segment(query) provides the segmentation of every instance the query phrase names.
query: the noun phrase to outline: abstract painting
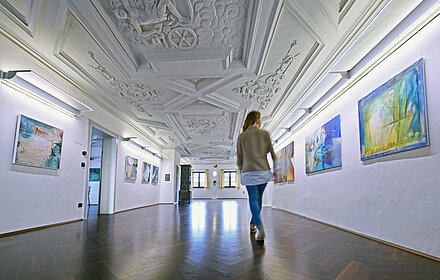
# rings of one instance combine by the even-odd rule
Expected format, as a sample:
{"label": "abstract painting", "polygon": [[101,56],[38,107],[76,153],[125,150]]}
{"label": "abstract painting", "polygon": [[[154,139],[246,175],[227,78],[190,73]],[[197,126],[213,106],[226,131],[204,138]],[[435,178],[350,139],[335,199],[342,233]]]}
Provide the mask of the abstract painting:
{"label": "abstract painting", "polygon": [[137,171],[138,163],[138,159],[133,158],[129,156],[126,156],[125,173],[125,180],[135,182],[137,177]]}
{"label": "abstract painting", "polygon": [[358,104],[361,160],[365,160],[407,150],[429,145],[426,111],[424,79],[423,59],[420,59],[372,92],[357,102]]}
{"label": "abstract painting", "polygon": [[294,181],[294,142],[293,142],[284,147],[283,149],[276,153],[277,159],[277,164],[276,168],[278,173],[278,175],[275,179],[275,183],[289,182]]}
{"label": "abstract painting", "polygon": [[340,119],[340,115],[337,115],[306,138],[305,146],[306,158],[306,174],[327,169],[337,167],[342,165],[341,152],[341,138]]}
{"label": "abstract painting", "polygon": [[15,164],[46,168],[55,169],[59,169],[60,167],[61,152],[63,137],[63,130],[54,127],[22,115],[18,115],[13,157],[12,163]]}
{"label": "abstract painting", "polygon": [[89,181],[100,181],[100,168],[90,168],[89,175]]}
{"label": "abstract painting", "polygon": [[155,166],[153,166],[152,173],[152,183],[158,183],[159,173],[159,167]]}
{"label": "abstract painting", "polygon": [[151,164],[144,162],[143,163],[143,170],[142,179],[142,183],[149,183],[150,181],[151,168]]}

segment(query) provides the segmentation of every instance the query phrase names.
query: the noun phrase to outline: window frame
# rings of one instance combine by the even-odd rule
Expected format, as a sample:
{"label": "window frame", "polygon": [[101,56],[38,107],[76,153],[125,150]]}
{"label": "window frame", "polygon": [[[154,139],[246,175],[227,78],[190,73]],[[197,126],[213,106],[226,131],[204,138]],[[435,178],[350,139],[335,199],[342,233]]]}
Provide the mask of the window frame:
{"label": "window frame", "polygon": [[[196,171],[192,171],[191,186],[193,188],[197,189],[201,189],[206,187],[206,175],[205,171],[201,171],[197,170]],[[202,173],[204,174],[205,178],[205,184],[202,186],[200,186],[200,178]],[[198,174],[198,186],[194,186],[194,181],[193,183],[194,178],[194,174],[195,175]]]}
{"label": "window frame", "polygon": [[[238,175],[236,170],[224,170],[223,173],[223,188],[237,188],[238,182],[237,184],[238,177],[237,177]],[[236,182],[235,185],[231,185],[232,181],[232,174],[235,174],[236,178]],[[228,181],[229,183],[227,186],[225,183],[225,178],[228,177]]]}

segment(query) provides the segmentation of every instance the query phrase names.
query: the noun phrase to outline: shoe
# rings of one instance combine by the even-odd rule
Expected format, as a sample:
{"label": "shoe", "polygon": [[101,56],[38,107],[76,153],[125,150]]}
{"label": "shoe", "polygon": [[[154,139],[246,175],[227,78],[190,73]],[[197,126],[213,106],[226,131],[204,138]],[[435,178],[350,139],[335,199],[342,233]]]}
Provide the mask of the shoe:
{"label": "shoe", "polygon": [[256,237],[256,241],[263,242],[264,242],[265,236],[265,231],[263,226],[262,225],[258,227],[258,232]]}
{"label": "shoe", "polygon": [[250,224],[250,231],[251,233],[255,233],[257,230],[257,226],[254,224]]}

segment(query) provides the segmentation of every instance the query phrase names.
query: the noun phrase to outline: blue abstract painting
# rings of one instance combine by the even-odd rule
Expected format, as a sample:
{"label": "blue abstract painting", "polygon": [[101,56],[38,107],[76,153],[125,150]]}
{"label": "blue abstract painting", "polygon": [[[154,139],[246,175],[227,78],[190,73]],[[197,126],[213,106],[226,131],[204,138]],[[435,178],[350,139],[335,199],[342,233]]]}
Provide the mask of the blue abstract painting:
{"label": "blue abstract painting", "polygon": [[337,115],[306,138],[305,144],[306,162],[306,174],[327,169],[337,167],[342,165],[341,152],[341,138],[340,115]]}
{"label": "blue abstract painting", "polygon": [[155,166],[153,166],[152,171],[152,177],[151,182],[156,184],[157,182],[158,184],[159,172],[159,167]]}
{"label": "blue abstract painting", "polygon": [[142,183],[148,183],[150,182],[151,170],[151,164],[144,162],[143,163],[143,168],[142,179]]}
{"label": "blue abstract painting", "polygon": [[361,160],[365,160],[407,150],[429,145],[428,130],[426,112],[423,63],[423,59],[420,59],[372,92],[360,100],[358,102],[360,145]]}
{"label": "blue abstract painting", "polygon": [[55,169],[60,169],[61,152],[63,137],[63,130],[57,128],[44,123],[19,114],[18,118],[13,157],[12,163],[22,165]]}

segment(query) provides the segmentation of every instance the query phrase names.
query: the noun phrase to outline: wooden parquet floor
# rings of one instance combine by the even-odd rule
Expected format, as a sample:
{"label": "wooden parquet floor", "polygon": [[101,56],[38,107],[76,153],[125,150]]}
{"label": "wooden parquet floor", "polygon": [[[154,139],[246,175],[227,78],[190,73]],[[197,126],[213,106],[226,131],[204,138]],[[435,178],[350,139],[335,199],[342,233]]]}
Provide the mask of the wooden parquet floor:
{"label": "wooden parquet floor", "polygon": [[276,209],[264,208],[262,214],[267,234],[264,244],[256,243],[253,235],[249,233],[250,214],[246,200],[212,200],[206,201],[193,201],[189,204],[177,205],[159,205],[121,213],[112,216],[106,215],[91,218],[86,222],[78,222],[11,236],[0,238],[0,279],[59,279],[63,280],[84,279],[247,279],[395,279],[401,280],[410,279],[422,280],[440,279],[440,263],[435,261],[293,215]]}

